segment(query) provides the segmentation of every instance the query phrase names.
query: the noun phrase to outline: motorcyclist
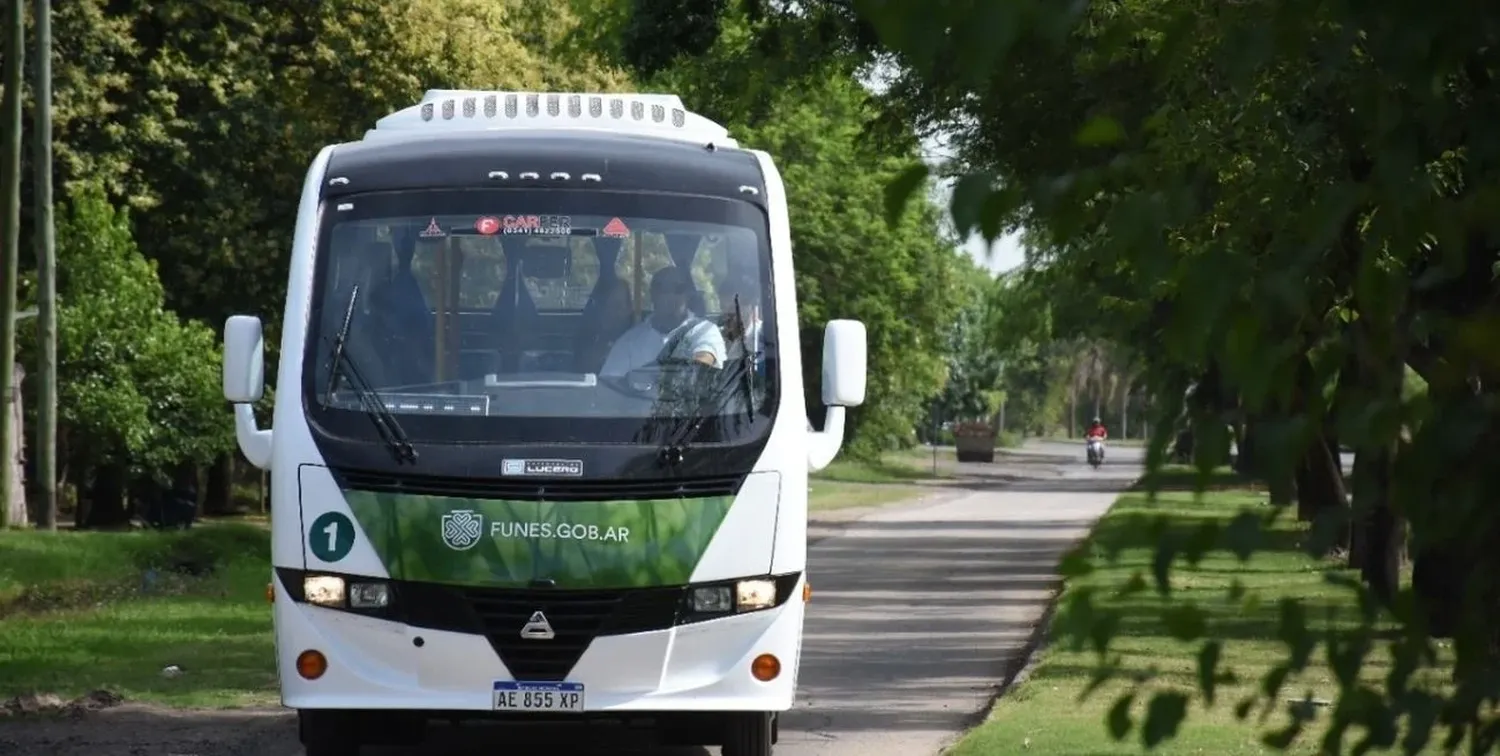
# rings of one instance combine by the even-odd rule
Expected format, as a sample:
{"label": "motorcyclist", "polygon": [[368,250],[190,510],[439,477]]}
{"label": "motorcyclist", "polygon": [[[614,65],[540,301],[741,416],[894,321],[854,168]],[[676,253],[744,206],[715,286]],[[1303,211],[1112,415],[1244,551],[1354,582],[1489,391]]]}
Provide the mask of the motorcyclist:
{"label": "motorcyclist", "polygon": [[1103,461],[1104,450],[1103,443],[1108,434],[1100,418],[1095,416],[1085,434],[1091,465]]}
{"label": "motorcyclist", "polygon": [[1099,417],[1095,416],[1085,434],[1087,439],[1098,438],[1101,440],[1107,438],[1107,430]]}

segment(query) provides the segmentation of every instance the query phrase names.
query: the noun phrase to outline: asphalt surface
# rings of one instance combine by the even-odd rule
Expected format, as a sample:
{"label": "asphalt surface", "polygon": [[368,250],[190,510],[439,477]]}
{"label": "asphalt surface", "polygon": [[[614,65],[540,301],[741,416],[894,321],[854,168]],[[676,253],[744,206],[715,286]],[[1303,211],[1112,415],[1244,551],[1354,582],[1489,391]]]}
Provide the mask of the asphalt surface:
{"label": "asphalt surface", "polygon": [[[1023,666],[1056,586],[1053,565],[1140,473],[1141,450],[1111,446],[1106,464],[1097,472],[1085,465],[1082,445],[1044,442],[998,456],[995,464],[944,464],[958,475],[915,502],[866,512],[846,511],[817,516],[809,531],[809,578],[814,588],[807,619],[797,705],[782,718],[777,756],[922,756],[936,753],[984,715],[999,688]],[[18,754],[302,756],[293,717],[284,711],[182,712],[129,704],[76,718],[0,721],[0,756]],[[366,756],[462,756],[518,746],[503,734],[482,743],[459,732],[438,729],[432,742],[419,749],[365,749]],[[593,746],[556,745],[540,749],[551,755],[635,753],[614,739]],[[718,748],[646,752],[652,756],[717,754]]]}
{"label": "asphalt surface", "polygon": [[916,756],[936,753],[984,714],[1002,683],[1020,668],[1057,584],[1053,568],[1064,551],[1077,542],[1139,473],[1139,450],[1115,449],[1097,473],[1084,464],[1081,445],[1037,444],[1022,454],[1007,455],[985,471],[1022,479],[948,490],[928,501],[871,515],[810,546],[808,575],[814,589],[806,625],[798,704],[783,720],[778,756]]}

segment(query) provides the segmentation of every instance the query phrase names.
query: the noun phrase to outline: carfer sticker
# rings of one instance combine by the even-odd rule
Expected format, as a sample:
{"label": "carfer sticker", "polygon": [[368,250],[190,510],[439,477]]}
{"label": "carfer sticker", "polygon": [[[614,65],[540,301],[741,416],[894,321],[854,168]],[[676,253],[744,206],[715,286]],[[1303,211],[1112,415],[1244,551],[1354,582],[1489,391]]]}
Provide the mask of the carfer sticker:
{"label": "carfer sticker", "polygon": [[486,235],[492,235],[497,233],[501,227],[501,223],[500,219],[493,216],[485,216],[477,219],[474,225],[475,229],[479,234]]}
{"label": "carfer sticker", "polygon": [[430,219],[428,226],[418,235],[424,238],[434,238],[447,236],[446,232],[441,228],[435,218]]}
{"label": "carfer sticker", "polygon": [[501,232],[508,235],[513,234],[542,235],[571,235],[571,217],[564,215],[506,215],[499,218]]}
{"label": "carfer sticker", "polygon": [[624,238],[629,236],[630,232],[628,228],[620,218],[616,217],[611,219],[600,231],[602,236],[616,238]]}

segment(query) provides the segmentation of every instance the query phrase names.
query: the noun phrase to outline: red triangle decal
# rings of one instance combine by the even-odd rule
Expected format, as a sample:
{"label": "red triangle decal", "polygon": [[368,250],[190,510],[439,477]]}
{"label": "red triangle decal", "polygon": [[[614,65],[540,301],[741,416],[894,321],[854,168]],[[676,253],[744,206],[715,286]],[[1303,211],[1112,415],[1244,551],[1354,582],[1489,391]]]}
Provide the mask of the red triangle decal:
{"label": "red triangle decal", "polygon": [[616,217],[607,223],[601,231],[602,235],[608,237],[622,238],[629,236],[629,230],[622,220]]}

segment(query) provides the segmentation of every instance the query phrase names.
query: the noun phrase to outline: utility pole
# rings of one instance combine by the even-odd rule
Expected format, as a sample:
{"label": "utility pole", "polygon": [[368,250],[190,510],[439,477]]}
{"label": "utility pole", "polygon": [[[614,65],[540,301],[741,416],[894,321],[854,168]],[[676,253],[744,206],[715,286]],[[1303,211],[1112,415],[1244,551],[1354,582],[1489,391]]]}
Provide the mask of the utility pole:
{"label": "utility pole", "polygon": [[0,52],[3,57],[3,95],[0,99],[0,130],[3,134],[4,151],[0,159],[0,207],[3,211],[0,221],[0,455],[7,457],[0,461],[0,497],[6,498],[4,510],[8,511],[14,467],[9,452],[20,447],[19,429],[12,427],[12,390],[16,347],[14,314],[17,306],[17,280],[19,273],[19,242],[22,109],[21,91],[23,83],[24,35],[24,12],[21,0],[11,0],[6,6],[3,28],[4,37]]}
{"label": "utility pole", "polygon": [[[41,496],[38,508],[38,528],[55,531],[57,516],[56,432],[57,422],[57,332],[56,277],[52,147],[51,0],[36,0],[34,10],[37,44],[34,91],[36,103],[34,116],[35,212],[35,240],[38,276],[38,307],[37,330],[39,354],[36,443],[36,476]],[[12,0],[13,5],[20,6],[20,0]]]}

